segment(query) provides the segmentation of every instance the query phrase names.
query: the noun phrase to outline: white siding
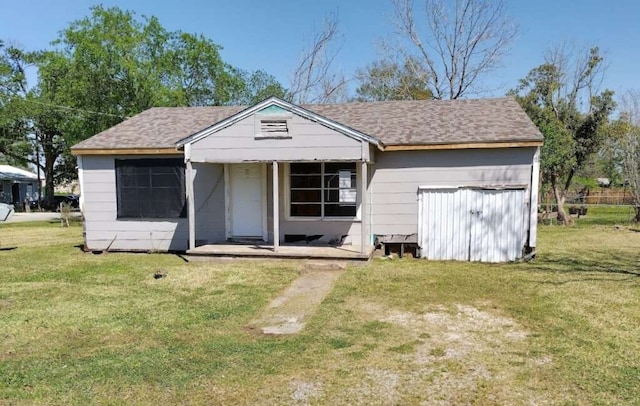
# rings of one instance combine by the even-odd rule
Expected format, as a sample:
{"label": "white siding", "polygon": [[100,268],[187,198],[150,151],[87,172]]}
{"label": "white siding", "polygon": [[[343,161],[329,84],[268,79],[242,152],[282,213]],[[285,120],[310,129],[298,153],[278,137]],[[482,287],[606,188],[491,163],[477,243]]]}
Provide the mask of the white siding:
{"label": "white siding", "polygon": [[373,234],[379,235],[398,234],[417,234],[418,216],[418,187],[423,186],[475,186],[520,185],[526,187],[530,184],[532,163],[535,148],[506,148],[502,149],[473,149],[455,150],[376,152],[369,188],[372,222],[371,229]]}
{"label": "white siding", "polygon": [[195,201],[196,240],[198,244],[202,243],[225,242],[225,227],[224,176],[222,164],[205,164],[193,163],[195,175],[194,187]]}
{"label": "white siding", "polygon": [[[156,250],[160,251],[175,250],[186,250],[188,243],[188,227],[186,218],[174,219],[165,221],[151,220],[117,220],[117,202],[114,159],[145,158],[141,156],[119,157],[109,156],[84,156],[82,161],[85,229],[85,240],[88,250],[102,250],[108,247],[113,250]],[[194,164],[195,173],[196,241],[224,241],[224,184],[222,178],[222,165],[204,165]]]}
{"label": "white siding", "polygon": [[290,137],[282,138],[256,138],[255,122],[253,116],[248,117],[234,124],[196,142],[192,146],[191,156],[192,162],[228,162],[271,161],[328,160],[361,160],[363,153],[361,142],[322,125],[293,114],[289,131]]}

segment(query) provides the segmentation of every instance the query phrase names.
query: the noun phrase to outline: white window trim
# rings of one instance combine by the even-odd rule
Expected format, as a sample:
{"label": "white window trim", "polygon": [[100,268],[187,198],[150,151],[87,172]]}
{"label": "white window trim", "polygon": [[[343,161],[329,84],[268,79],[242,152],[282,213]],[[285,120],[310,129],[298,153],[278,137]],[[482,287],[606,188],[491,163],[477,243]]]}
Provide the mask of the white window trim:
{"label": "white window trim", "polygon": [[[361,221],[361,192],[360,181],[361,175],[360,166],[357,161],[348,161],[356,163],[356,216],[352,217],[331,217],[327,216],[323,217],[313,217],[291,216],[291,198],[290,175],[290,163],[286,163],[284,166],[284,180],[283,184],[284,188],[285,220],[290,221],[305,221],[316,222],[320,221],[333,222],[352,222],[356,223]],[[333,161],[323,161],[321,163],[330,163]]]}

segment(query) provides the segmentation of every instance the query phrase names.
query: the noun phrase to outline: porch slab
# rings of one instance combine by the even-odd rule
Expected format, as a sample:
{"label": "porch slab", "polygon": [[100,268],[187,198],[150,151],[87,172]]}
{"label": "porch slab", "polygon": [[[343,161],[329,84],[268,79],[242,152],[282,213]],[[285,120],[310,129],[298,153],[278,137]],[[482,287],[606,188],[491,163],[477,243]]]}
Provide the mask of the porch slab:
{"label": "porch slab", "polygon": [[286,245],[281,245],[276,253],[274,251],[273,246],[269,244],[206,244],[187,251],[187,255],[214,256],[247,257],[299,258],[318,259],[336,259],[359,260],[368,260],[372,255],[375,248],[372,246],[367,247],[363,255],[360,251],[360,246],[356,245],[330,246]]}

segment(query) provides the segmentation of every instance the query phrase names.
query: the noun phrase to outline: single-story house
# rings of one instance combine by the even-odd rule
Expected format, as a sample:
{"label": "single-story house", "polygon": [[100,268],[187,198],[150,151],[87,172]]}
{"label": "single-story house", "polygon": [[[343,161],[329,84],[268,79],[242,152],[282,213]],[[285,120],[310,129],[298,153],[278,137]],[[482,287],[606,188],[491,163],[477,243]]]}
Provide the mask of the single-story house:
{"label": "single-story house", "polygon": [[0,203],[12,204],[17,208],[22,208],[25,199],[32,199],[37,198],[38,192],[38,182],[37,175],[29,171],[8,165],[0,165]]}
{"label": "single-story house", "polygon": [[[85,224],[85,247],[90,250],[161,251],[185,251],[189,253],[333,256],[336,252],[367,259],[378,242],[414,242],[424,258],[498,262],[515,260],[535,250],[536,239],[539,150],[544,138],[513,98],[442,101],[399,101],[313,105],[298,105],[273,97],[251,106],[151,108],[74,146],[71,152],[78,157],[81,203]],[[301,245],[308,247],[307,251],[295,251]]]}

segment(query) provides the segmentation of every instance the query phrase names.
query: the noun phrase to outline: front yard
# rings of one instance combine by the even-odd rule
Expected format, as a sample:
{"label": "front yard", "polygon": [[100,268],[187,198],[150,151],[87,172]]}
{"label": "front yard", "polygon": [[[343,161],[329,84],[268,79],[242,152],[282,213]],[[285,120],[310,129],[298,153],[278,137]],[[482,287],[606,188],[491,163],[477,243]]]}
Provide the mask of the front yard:
{"label": "front yard", "polygon": [[[320,403],[343,404],[472,403],[476,404],[637,403],[640,374],[640,233],[627,225],[616,228],[607,216],[601,223],[591,218],[590,224],[567,228],[546,225],[539,230],[539,257],[531,263],[497,265],[409,260],[375,260],[366,265],[348,267],[301,335],[281,337],[263,336],[245,328],[249,321],[296,278],[305,263],[292,261],[246,261],[186,262],[178,256],[157,254],[84,254],[75,246],[81,243],[81,225],[63,228],[57,223],[0,225],[0,247],[19,246],[0,253],[0,403],[80,404],[95,403],[294,404]],[[165,278],[153,279],[156,271],[167,273]]]}

